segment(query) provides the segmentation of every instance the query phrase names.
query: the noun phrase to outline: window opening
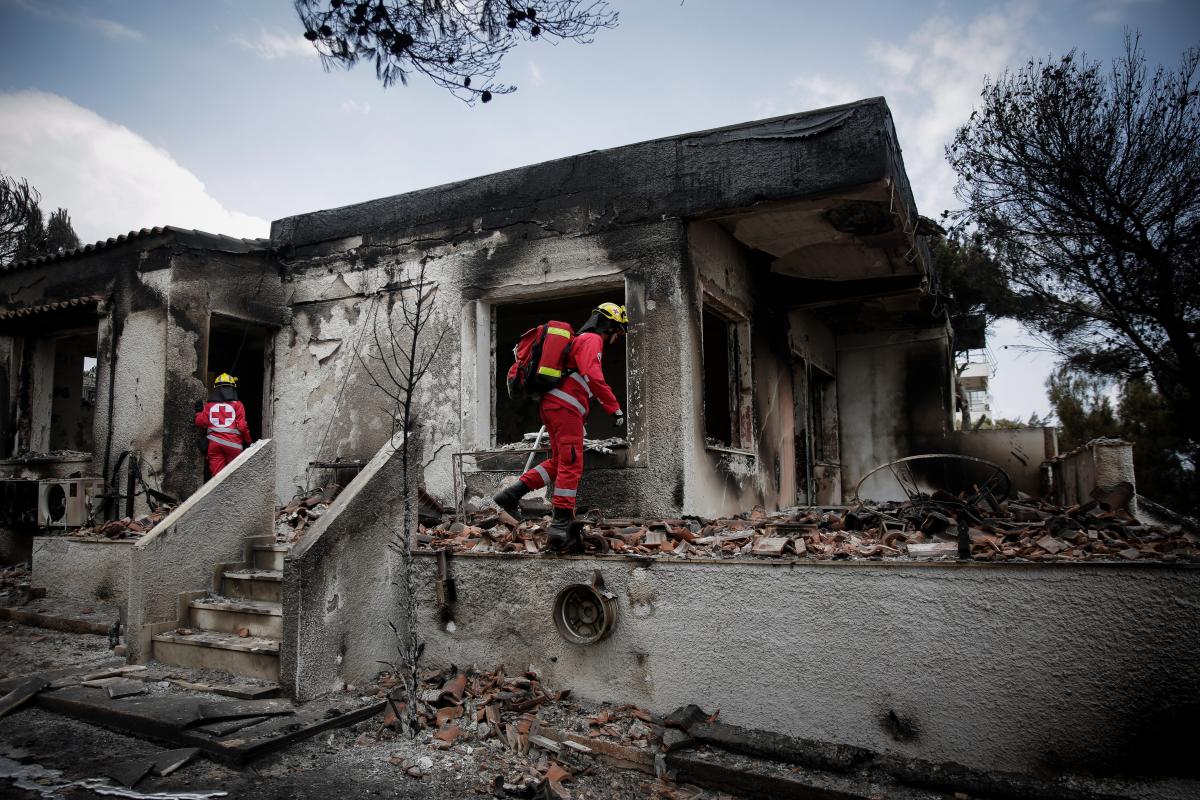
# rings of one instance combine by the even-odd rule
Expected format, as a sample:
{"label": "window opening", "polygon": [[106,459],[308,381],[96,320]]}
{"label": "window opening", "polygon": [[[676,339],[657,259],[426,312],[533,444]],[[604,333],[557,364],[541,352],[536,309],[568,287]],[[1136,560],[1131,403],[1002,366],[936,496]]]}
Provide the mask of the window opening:
{"label": "window opening", "polygon": [[[525,331],[552,319],[567,322],[576,330],[586,322],[593,309],[603,302],[625,303],[623,289],[613,289],[568,297],[556,296],[552,299],[495,306],[495,372],[494,379],[495,415],[493,427],[496,444],[502,445],[521,441],[525,433],[538,431],[541,424],[538,403],[524,400],[512,401],[507,394],[507,372],[513,361],[513,348]],[[614,345],[606,345],[603,351],[603,371],[606,379],[627,414],[627,362],[625,338]],[[616,428],[611,417],[593,399],[592,408],[585,423],[587,439],[602,439],[626,435],[625,429]]]}
{"label": "window opening", "polygon": [[93,429],[96,379],[96,355],[97,329],[83,333],[56,338],[53,342],[54,356],[51,394],[49,450],[60,450],[90,452],[93,447]]}
{"label": "window opening", "polygon": [[733,340],[731,323],[706,305],[702,311],[703,375],[703,394],[706,443],[729,447],[734,445],[735,415],[735,401],[738,383],[731,356]]}

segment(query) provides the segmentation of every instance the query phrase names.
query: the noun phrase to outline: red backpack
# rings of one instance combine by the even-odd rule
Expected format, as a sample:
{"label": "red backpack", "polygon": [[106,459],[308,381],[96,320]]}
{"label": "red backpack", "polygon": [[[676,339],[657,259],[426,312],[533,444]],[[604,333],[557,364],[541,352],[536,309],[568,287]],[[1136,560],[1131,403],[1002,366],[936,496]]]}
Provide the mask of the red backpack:
{"label": "red backpack", "polygon": [[568,323],[552,320],[524,333],[513,350],[516,361],[510,368],[507,375],[508,395],[513,399],[529,398],[547,392],[556,387],[564,376],[567,354],[575,331]]}

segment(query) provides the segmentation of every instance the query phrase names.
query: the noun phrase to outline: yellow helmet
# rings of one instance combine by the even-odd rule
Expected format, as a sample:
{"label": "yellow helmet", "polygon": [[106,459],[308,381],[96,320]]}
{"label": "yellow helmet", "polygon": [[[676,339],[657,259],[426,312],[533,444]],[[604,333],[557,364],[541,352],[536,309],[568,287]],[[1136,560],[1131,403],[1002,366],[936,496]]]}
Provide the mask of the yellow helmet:
{"label": "yellow helmet", "polygon": [[238,379],[235,377],[227,373],[222,373],[216,377],[214,381],[214,387],[225,385],[233,387],[236,387]]}
{"label": "yellow helmet", "polygon": [[623,328],[628,324],[628,315],[625,307],[611,302],[606,302],[599,305],[594,311],[604,317],[618,324]]}

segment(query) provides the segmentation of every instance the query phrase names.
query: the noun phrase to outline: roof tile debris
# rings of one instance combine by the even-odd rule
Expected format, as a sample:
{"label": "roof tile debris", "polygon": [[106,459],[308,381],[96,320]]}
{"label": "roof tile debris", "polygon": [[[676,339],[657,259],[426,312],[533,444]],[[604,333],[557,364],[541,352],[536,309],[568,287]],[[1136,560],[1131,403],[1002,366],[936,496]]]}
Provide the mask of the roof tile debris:
{"label": "roof tile debris", "polygon": [[336,497],[340,494],[342,487],[335,482],[321,488],[315,489],[304,495],[295,497],[288,505],[277,507],[274,531],[277,543],[282,544],[293,544],[301,539],[309,526],[322,516]]}
{"label": "roof tile debris", "polygon": [[[678,519],[606,518],[597,510],[580,517],[583,532],[574,552],[664,558],[919,561],[970,560],[992,562],[1120,561],[1200,564],[1200,534],[1179,525],[1145,525],[1127,509],[1132,492],[1121,484],[1110,490],[1097,490],[1089,502],[1066,508],[1025,496],[1000,502],[987,495],[970,504],[946,491],[904,502],[865,503],[852,507],[793,508],[771,513],[760,507],[734,517],[714,519]],[[468,512],[461,521],[448,516],[437,526],[419,528],[416,546],[457,552],[535,554],[546,552],[549,517],[519,521],[502,512],[487,508]]]}
{"label": "roof tile debris", "polygon": [[[416,734],[435,751],[465,748],[482,753],[481,776],[488,784],[479,790],[501,796],[568,798],[572,795],[563,784],[594,769],[593,758],[653,772],[654,755],[665,729],[645,710],[632,705],[604,706],[591,711],[568,700],[571,692],[548,690],[534,671],[512,676],[502,670],[460,672],[452,668],[421,673],[414,709]],[[377,732],[359,736],[364,745],[376,739],[394,739],[404,735],[405,702],[403,682],[393,673],[382,673],[377,680],[377,696],[389,703]],[[435,765],[432,758],[406,759],[396,754],[386,760],[415,779],[427,776]]]}
{"label": "roof tile debris", "polygon": [[118,540],[125,539],[137,539],[150,531],[160,522],[168,516],[174,507],[170,505],[162,505],[152,513],[134,518],[128,517],[78,529],[69,534],[73,537],[84,538]]}

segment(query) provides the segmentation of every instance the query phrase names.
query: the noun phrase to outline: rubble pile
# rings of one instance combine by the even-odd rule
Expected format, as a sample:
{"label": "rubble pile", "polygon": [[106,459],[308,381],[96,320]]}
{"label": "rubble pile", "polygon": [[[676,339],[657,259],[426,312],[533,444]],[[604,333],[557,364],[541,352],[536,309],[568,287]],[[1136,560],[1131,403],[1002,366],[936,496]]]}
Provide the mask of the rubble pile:
{"label": "rubble pile", "polygon": [[[484,751],[481,775],[490,783],[481,789],[499,796],[570,798],[572,793],[562,784],[594,770],[594,757],[650,770],[664,730],[645,710],[632,705],[604,707],[591,714],[568,700],[570,691],[552,691],[543,686],[534,672],[508,676],[503,670],[462,672],[453,669],[422,672],[413,714],[418,738],[436,750]],[[384,672],[377,681],[379,697],[390,699],[377,734],[360,735],[360,745],[405,735],[406,703],[392,698],[404,692],[397,676]],[[433,758],[405,759],[395,754],[387,760],[416,779],[431,773]]]}
{"label": "rubble pile", "polygon": [[170,514],[174,507],[169,505],[163,505],[151,513],[143,516],[134,518],[128,517],[78,529],[71,534],[75,537],[116,540],[125,539],[137,539],[150,531],[160,522]]}
{"label": "rubble pile", "polygon": [[[719,559],[791,557],[818,560],[856,560],[1105,561],[1200,562],[1200,535],[1183,527],[1142,524],[1128,509],[1132,489],[1127,484],[1095,492],[1091,501],[1065,509],[1021,494],[1018,499],[999,501],[987,494],[971,501],[942,491],[903,502],[863,503],[853,507],[795,508],[769,513],[760,507],[736,517],[707,520],[695,518],[649,520],[634,518],[606,519],[596,510],[580,518],[581,536],[572,551],[592,554]],[[549,517],[519,521],[504,513],[486,509],[467,513],[461,522],[448,517],[435,527],[420,526],[416,546],[457,551],[536,554],[545,551]]]}
{"label": "rubble pile", "polygon": [[7,606],[22,605],[32,598],[34,591],[30,584],[32,576],[29,562],[24,562],[0,567],[0,606]]}
{"label": "rubble pile", "polygon": [[291,544],[302,538],[307,527],[326,512],[329,506],[342,490],[340,484],[332,483],[322,488],[314,490],[303,496],[297,495],[287,506],[277,507],[274,531],[277,542],[281,544]]}

